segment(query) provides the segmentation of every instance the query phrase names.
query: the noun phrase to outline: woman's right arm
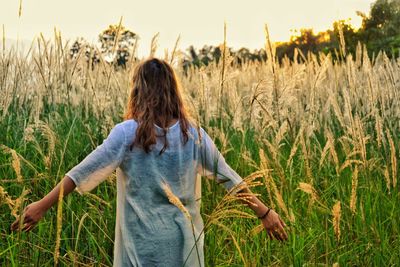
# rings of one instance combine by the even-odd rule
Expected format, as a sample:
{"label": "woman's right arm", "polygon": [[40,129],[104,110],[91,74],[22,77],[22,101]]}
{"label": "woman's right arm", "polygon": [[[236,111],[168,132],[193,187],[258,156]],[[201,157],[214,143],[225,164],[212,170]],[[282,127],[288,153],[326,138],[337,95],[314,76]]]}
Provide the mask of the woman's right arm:
{"label": "woman's right arm", "polygon": [[123,158],[127,145],[124,129],[122,124],[120,123],[113,128],[107,138],[81,162],[70,170],[60,182],[53,190],[40,200],[30,204],[25,208],[23,214],[11,225],[11,230],[15,230],[18,229],[20,224],[25,226],[21,229],[27,231],[31,230],[36,223],[42,218],[48,209],[58,202],[61,186],[63,184],[63,195],[66,196],[75,189],[78,193],[82,194],[91,190],[108,177],[120,164]]}
{"label": "woman's right arm", "polygon": [[62,184],[63,186],[63,196],[66,196],[76,188],[75,184],[71,178],[66,175],[47,195],[40,200],[32,203],[27,206],[24,210],[22,215],[15,220],[11,226],[11,230],[14,231],[20,228],[20,223],[22,227],[23,225],[22,231],[30,231],[53,205],[58,202],[59,197]]}

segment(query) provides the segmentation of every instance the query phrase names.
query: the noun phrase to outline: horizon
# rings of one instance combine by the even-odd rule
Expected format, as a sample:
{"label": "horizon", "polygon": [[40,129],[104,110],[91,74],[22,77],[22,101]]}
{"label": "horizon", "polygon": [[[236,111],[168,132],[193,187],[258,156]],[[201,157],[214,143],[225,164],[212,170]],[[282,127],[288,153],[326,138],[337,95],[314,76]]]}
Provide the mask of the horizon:
{"label": "horizon", "polygon": [[[270,3],[259,0],[252,0],[248,4],[241,6],[237,3],[230,3],[226,0],[214,3],[210,0],[202,1],[203,7],[211,6],[204,15],[207,19],[200,16],[198,18],[191,16],[194,11],[181,0],[176,0],[166,3],[158,1],[159,9],[154,9],[149,3],[140,3],[139,9],[144,12],[134,12],[135,3],[122,0],[114,1],[113,5],[108,5],[106,1],[86,1],[81,3],[76,0],[57,4],[50,0],[38,0],[34,3],[22,1],[21,17],[19,17],[19,1],[6,2],[6,8],[0,10],[0,24],[5,28],[5,36],[9,44],[18,41],[24,46],[29,45],[42,33],[46,39],[54,39],[54,29],[60,31],[63,41],[69,40],[73,42],[77,37],[82,37],[90,43],[98,44],[97,35],[111,24],[118,24],[121,17],[123,17],[122,24],[139,36],[138,49],[138,57],[149,55],[151,38],[159,32],[157,56],[163,55],[165,50],[171,51],[180,35],[179,50],[184,51],[192,44],[197,50],[205,45],[217,46],[223,42],[224,21],[227,25],[227,45],[235,50],[245,47],[251,50],[264,48],[265,42],[264,26],[268,25],[272,41],[277,42],[289,41],[290,37],[296,35],[294,31],[303,28],[312,28],[315,33],[331,29],[334,21],[350,19],[350,23],[356,28],[360,28],[361,18],[355,14],[357,10],[368,14],[373,0],[338,0],[334,1],[322,0],[307,0],[300,3],[296,1],[283,0],[278,3]],[[168,10],[177,13],[181,16],[171,16],[166,14]],[[152,14],[153,22],[148,22],[148,14]],[[72,22],[69,14],[75,14]]]}

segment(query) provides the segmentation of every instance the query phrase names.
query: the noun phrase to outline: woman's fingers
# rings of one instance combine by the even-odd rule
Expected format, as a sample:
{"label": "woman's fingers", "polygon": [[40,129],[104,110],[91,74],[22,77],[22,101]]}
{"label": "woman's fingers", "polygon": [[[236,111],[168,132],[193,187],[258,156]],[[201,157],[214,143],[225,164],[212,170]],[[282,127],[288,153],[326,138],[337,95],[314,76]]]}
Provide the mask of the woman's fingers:
{"label": "woman's fingers", "polygon": [[25,224],[25,225],[22,229],[22,231],[28,232],[36,225],[33,223],[29,223]]}
{"label": "woman's fingers", "polygon": [[275,227],[271,229],[267,230],[268,233],[271,237],[271,235],[276,239],[280,241],[284,241],[288,239],[288,236],[282,225],[281,226],[280,224]]}
{"label": "woman's fingers", "polygon": [[[21,226],[25,226],[21,229],[23,230],[26,229],[27,226],[32,225],[36,223],[30,216],[25,216],[23,213],[23,215],[19,217],[13,222],[11,226],[11,230],[14,231],[21,227],[20,226],[19,224],[21,223]],[[22,220],[22,224],[21,222]]]}
{"label": "woman's fingers", "polygon": [[273,233],[276,239],[280,241],[283,241],[283,239],[279,230],[277,230],[277,229],[273,231]]}
{"label": "woman's fingers", "polygon": [[278,231],[283,240],[287,240],[288,238],[288,236],[286,232],[282,226],[281,226],[279,230]]}
{"label": "woman's fingers", "polygon": [[273,240],[274,238],[274,237],[270,231],[268,230],[267,229],[267,233],[270,239]]}
{"label": "woman's fingers", "polygon": [[275,239],[281,241],[283,241],[283,239],[280,232],[278,228],[270,228],[272,229],[267,229],[267,232],[271,240]]}
{"label": "woman's fingers", "polygon": [[18,229],[20,229],[23,231],[29,231],[34,227],[36,223],[33,221],[32,220],[28,222],[23,223],[21,226],[21,228],[19,226],[20,221],[19,219],[15,221],[11,226],[11,230],[14,231]]}
{"label": "woman's fingers", "polygon": [[14,231],[17,227],[19,223],[19,219],[17,219],[12,223],[11,228],[11,230]]}
{"label": "woman's fingers", "polygon": [[281,239],[281,241],[283,241],[287,239],[288,237],[284,228],[284,226],[281,222],[281,220],[279,220],[279,221],[276,225],[274,229],[275,229],[275,233],[277,233]]}
{"label": "woman's fingers", "polygon": [[286,225],[280,217],[278,217],[279,219],[279,223],[277,224],[278,232],[280,235],[280,236],[283,240],[287,240],[288,238],[288,236],[284,228],[286,227]]}
{"label": "woman's fingers", "polygon": [[24,219],[24,223],[28,223],[33,222],[35,221],[30,217],[25,216]]}
{"label": "woman's fingers", "polygon": [[23,220],[25,219],[24,216],[19,216],[16,220],[12,225],[12,229],[14,230],[18,230],[16,229],[20,228],[20,224],[22,225],[24,224]]}
{"label": "woman's fingers", "polygon": [[26,230],[28,231],[27,232],[31,231],[36,225],[37,224],[32,224],[30,228]]}
{"label": "woman's fingers", "polygon": [[287,226],[283,220],[279,217],[280,223],[284,226],[282,227],[286,227]]}

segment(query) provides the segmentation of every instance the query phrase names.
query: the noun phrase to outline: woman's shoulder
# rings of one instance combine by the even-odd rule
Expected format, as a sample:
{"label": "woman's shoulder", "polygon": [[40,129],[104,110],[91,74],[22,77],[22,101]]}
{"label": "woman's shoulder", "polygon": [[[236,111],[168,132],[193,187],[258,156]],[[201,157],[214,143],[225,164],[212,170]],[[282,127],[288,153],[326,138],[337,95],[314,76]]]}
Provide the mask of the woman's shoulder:
{"label": "woman's shoulder", "polygon": [[125,120],[115,125],[115,127],[117,127],[125,129],[129,128],[127,129],[137,128],[138,122],[137,124],[136,120],[132,119],[129,119]]}
{"label": "woman's shoulder", "polygon": [[205,129],[202,127],[200,123],[192,119],[191,119],[189,120],[188,121],[188,129],[189,131],[198,133],[200,135],[204,135],[204,133],[206,133]]}
{"label": "woman's shoulder", "polygon": [[196,143],[201,143],[204,138],[208,135],[205,129],[202,127],[197,123],[190,122],[189,125],[188,130],[190,137],[191,137],[196,140]]}
{"label": "woman's shoulder", "polygon": [[137,126],[137,122],[133,119],[127,119],[129,120],[125,120],[116,124],[112,130],[112,132],[114,132],[118,133],[119,137],[123,135],[126,143],[130,140],[133,135],[135,135],[136,130]]}

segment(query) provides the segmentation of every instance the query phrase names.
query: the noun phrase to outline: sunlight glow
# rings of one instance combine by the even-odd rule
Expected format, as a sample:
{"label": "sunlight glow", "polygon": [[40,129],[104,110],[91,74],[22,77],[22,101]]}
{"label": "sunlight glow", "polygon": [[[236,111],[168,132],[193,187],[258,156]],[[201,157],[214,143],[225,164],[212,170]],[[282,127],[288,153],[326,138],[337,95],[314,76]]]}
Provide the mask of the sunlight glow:
{"label": "sunlight glow", "polygon": [[75,0],[63,1],[45,0],[23,1],[21,17],[19,19],[19,1],[7,0],[1,4],[0,15],[0,25],[4,24],[7,38],[25,40],[30,41],[41,32],[49,39],[54,35],[54,27],[60,30],[64,38],[70,38],[83,37],[92,42],[97,41],[97,35],[110,24],[116,24],[122,15],[124,26],[140,35],[139,50],[140,54],[148,53],[151,37],[158,32],[160,33],[158,53],[163,54],[165,49],[172,49],[177,37],[181,35],[180,49],[186,49],[190,44],[198,48],[206,44],[211,45],[217,45],[223,41],[223,21],[227,21],[228,35],[228,45],[235,48],[246,47],[251,49],[263,47],[265,39],[263,31],[264,24],[268,24],[273,41],[288,41],[294,29],[313,27],[316,33],[331,28],[334,20],[351,18],[351,22],[355,27],[359,27],[361,20],[356,14],[356,10],[367,13],[373,0],[310,0],[298,1],[292,0],[270,1],[263,0],[235,1],[221,0],[185,1],[181,0],[161,1],[142,1],[120,0],[111,1],[101,0],[89,0],[81,1]]}

